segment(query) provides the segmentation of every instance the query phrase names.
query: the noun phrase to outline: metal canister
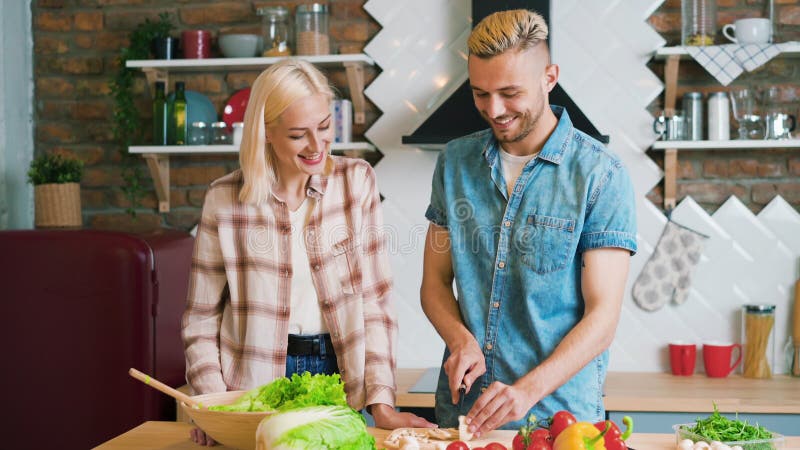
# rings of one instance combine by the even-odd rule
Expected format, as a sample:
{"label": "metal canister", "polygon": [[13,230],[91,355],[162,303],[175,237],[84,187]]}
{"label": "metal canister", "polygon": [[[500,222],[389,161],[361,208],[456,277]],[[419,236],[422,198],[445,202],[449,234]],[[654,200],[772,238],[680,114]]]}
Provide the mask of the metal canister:
{"label": "metal canister", "polygon": [[703,97],[701,92],[688,92],[683,95],[682,102],[683,109],[686,115],[686,140],[703,140]]}

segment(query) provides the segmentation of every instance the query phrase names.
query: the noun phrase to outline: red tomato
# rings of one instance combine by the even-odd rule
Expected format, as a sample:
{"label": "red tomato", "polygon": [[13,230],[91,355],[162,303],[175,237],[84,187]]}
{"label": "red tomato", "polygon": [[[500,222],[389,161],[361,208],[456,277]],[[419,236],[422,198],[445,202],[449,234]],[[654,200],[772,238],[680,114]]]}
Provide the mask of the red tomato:
{"label": "red tomato", "polygon": [[526,450],[552,450],[552,448],[551,444],[545,441],[536,441],[531,443],[527,448]]}
{"label": "red tomato", "polygon": [[543,441],[551,444],[554,440],[551,434],[550,430],[543,428],[538,428],[532,432],[531,431],[530,438],[531,442]]}
{"label": "red tomato", "polygon": [[446,448],[446,450],[470,450],[469,446],[464,442],[462,441],[457,440],[450,443]]}
{"label": "red tomato", "polygon": [[527,450],[524,441],[524,437],[519,431],[514,437],[512,443],[512,450]]}
{"label": "red tomato", "polygon": [[566,428],[571,425],[577,422],[577,421],[574,415],[567,411],[558,411],[552,418],[550,426],[550,433],[554,439]]}
{"label": "red tomato", "polygon": [[492,442],[485,446],[485,450],[507,450],[507,448],[503,445],[499,443],[496,442]]}

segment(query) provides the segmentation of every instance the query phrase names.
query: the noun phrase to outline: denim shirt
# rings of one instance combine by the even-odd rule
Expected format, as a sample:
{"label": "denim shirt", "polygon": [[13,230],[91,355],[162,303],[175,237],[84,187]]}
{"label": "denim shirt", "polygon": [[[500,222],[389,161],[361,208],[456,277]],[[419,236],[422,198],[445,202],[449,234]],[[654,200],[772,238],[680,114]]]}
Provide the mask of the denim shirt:
{"label": "denim shirt", "polygon": [[[474,383],[460,410],[452,403],[446,373],[441,370],[436,393],[436,415],[440,427],[457,426],[457,417],[468,412],[483,389],[496,380],[511,385],[547,358],[583,315],[584,305],[580,281],[581,268],[580,253],[594,248],[615,247],[636,251],[635,201],[631,181],[620,159],[598,142],[574,128],[564,108],[551,106],[560,121],[537,157],[526,164],[509,197],[500,162],[498,143],[489,129],[451,141],[439,156],[433,177],[431,200],[425,216],[433,223],[448,229],[458,304],[462,319],[483,350],[487,372]],[[602,391],[609,356],[606,350],[590,362],[564,385],[534,405],[530,412],[542,420],[561,410],[569,410],[580,420],[595,422],[605,418]],[[527,416],[521,420],[507,424],[501,428],[515,429],[526,423]],[[450,353],[445,349],[444,361]]]}

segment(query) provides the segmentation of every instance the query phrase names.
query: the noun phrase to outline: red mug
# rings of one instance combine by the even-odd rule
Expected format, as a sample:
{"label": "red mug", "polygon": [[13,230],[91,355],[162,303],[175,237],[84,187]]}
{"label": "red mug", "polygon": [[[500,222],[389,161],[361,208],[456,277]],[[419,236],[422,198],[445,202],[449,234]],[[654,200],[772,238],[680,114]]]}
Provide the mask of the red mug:
{"label": "red mug", "polygon": [[694,373],[696,357],[696,345],[679,342],[669,343],[669,351],[671,371],[673,375],[684,376],[689,376]]}
{"label": "red mug", "polygon": [[[742,348],[740,344],[736,343],[732,344],[712,342],[703,345],[703,358],[706,374],[709,377],[721,378],[726,377],[739,365],[742,359]],[[738,349],[738,358],[731,364],[733,349]]]}
{"label": "red mug", "polygon": [[182,32],[183,55],[185,59],[201,59],[210,57],[211,37],[210,31],[204,30],[187,30]]}

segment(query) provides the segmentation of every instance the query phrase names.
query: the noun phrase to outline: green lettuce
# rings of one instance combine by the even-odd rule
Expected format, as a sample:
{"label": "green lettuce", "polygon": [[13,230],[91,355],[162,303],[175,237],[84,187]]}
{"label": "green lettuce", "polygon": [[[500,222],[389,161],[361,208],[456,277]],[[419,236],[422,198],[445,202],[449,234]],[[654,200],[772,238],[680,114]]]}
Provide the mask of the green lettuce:
{"label": "green lettuce", "polygon": [[267,384],[251,390],[239,397],[233,404],[228,405],[210,406],[209,410],[247,412],[276,410],[283,411],[310,406],[326,405],[347,407],[346,396],[339,374],[328,375],[322,374],[311,375],[308,371],[301,375],[293,374],[291,378],[281,377]]}
{"label": "green lettuce", "polygon": [[262,420],[256,433],[256,439],[257,447],[273,450],[358,450],[375,449],[375,440],[367,431],[365,419],[361,414],[346,406],[314,406],[279,412],[268,416]]}

